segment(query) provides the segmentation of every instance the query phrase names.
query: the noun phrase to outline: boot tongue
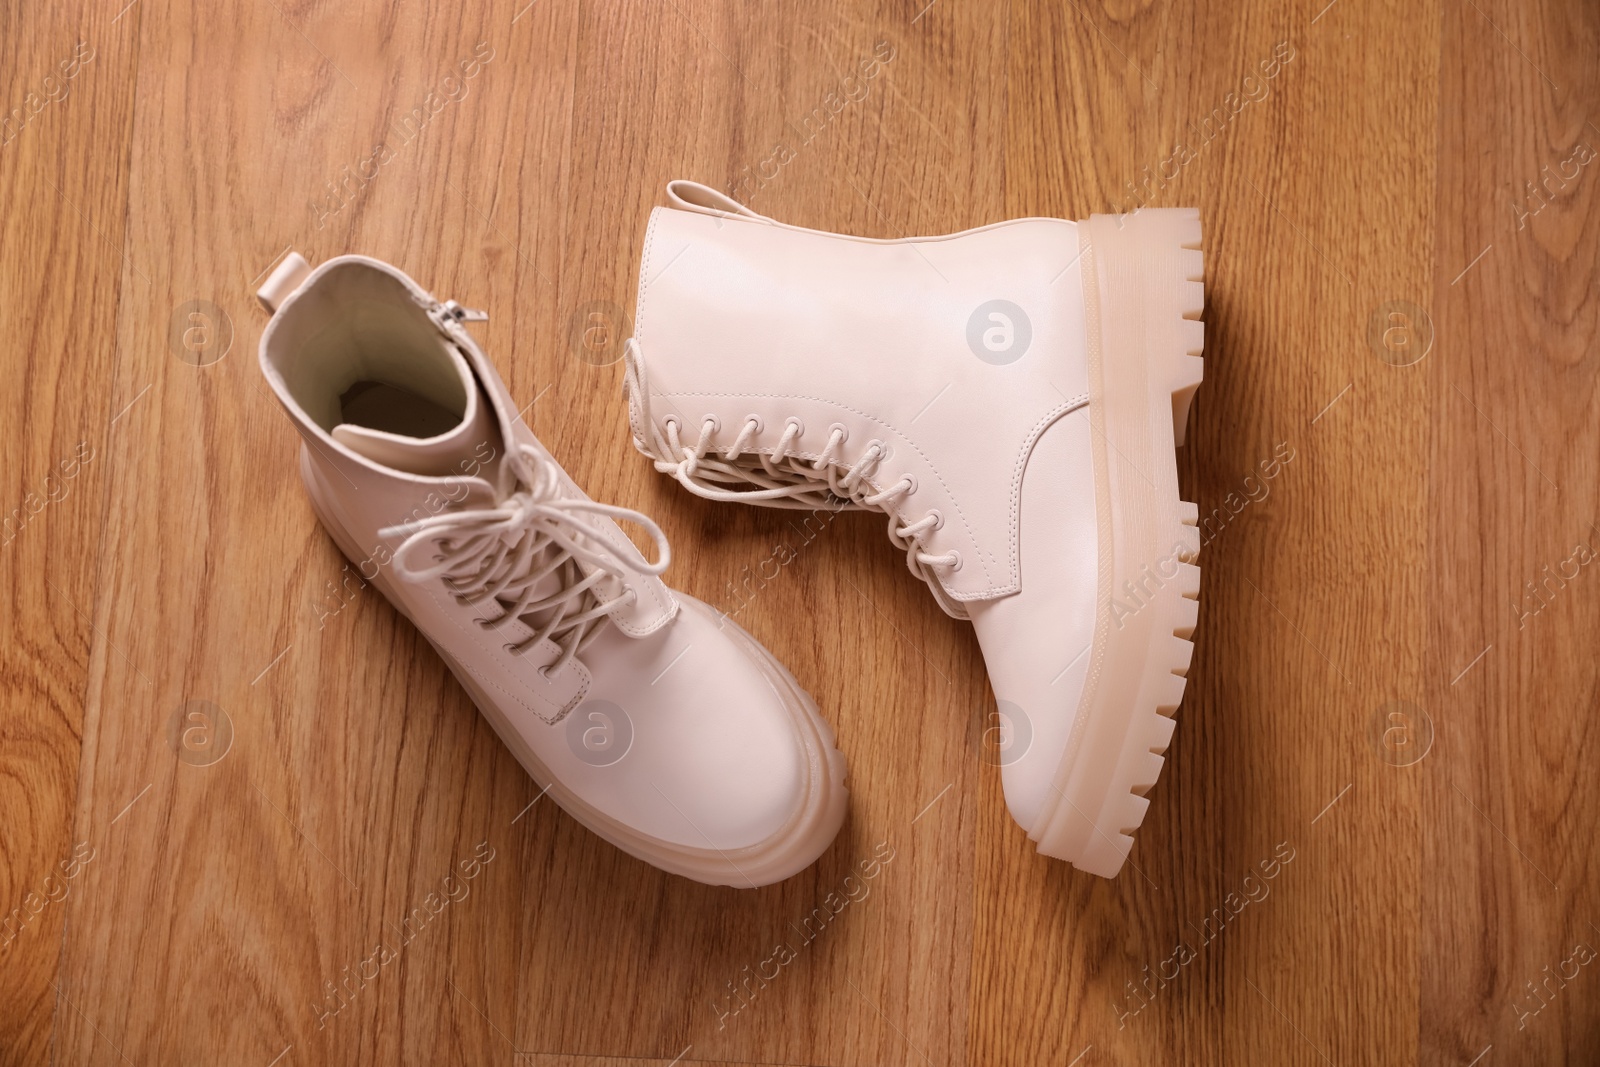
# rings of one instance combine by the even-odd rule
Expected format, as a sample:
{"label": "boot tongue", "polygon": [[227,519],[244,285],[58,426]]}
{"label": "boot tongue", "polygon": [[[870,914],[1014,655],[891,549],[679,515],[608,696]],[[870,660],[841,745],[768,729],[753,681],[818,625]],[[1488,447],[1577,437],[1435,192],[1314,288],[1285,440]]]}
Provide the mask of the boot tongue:
{"label": "boot tongue", "polygon": [[357,382],[340,399],[344,419],[330,431],[334,439],[357,454],[389,468],[411,474],[431,477],[470,476],[496,484],[499,462],[504,449],[494,409],[461,353],[453,345],[441,345],[461,382],[467,409],[460,414],[426,396],[379,382]]}

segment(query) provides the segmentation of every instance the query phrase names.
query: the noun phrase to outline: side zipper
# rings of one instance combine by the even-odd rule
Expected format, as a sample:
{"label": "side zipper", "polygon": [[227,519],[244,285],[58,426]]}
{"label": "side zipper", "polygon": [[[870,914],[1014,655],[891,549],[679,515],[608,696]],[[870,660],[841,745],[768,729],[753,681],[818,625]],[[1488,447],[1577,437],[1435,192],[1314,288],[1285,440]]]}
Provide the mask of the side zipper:
{"label": "side zipper", "polygon": [[449,335],[462,329],[461,323],[468,322],[486,321],[489,317],[486,311],[464,307],[454,300],[449,300],[441,303],[437,302],[427,309],[427,314],[443,332]]}

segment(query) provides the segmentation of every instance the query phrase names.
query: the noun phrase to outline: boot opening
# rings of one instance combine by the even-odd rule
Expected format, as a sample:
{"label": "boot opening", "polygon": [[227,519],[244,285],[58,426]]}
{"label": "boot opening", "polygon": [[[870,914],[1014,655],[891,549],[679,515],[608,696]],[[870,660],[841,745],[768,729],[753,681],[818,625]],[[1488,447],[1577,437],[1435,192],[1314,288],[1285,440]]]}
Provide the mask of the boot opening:
{"label": "boot opening", "polygon": [[406,437],[426,439],[443,435],[462,422],[463,414],[402,387],[380,381],[361,380],[351,385],[339,398],[342,423]]}
{"label": "boot opening", "polygon": [[394,277],[355,261],[331,270],[288,308],[265,357],[269,372],[276,371],[296,404],[326,432],[343,423],[419,438],[434,437],[460,424],[468,412],[467,383],[442,334],[407,288]]}

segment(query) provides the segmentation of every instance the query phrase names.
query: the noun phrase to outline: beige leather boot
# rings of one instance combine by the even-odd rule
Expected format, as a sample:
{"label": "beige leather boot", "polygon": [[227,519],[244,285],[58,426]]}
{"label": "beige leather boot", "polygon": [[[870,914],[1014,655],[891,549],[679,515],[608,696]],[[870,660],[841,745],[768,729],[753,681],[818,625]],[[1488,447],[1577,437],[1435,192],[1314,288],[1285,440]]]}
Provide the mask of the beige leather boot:
{"label": "beige leather boot", "polygon": [[1008,808],[1043,852],[1108,878],[1120,871],[1162,765],[1191,656],[1199,586],[1197,509],[1179,499],[1174,455],[1201,372],[1202,255],[1196,210],[1155,209],[1087,220],[1023,219],[939,237],[872,241],[779,224],[702,185],[675,181],[649,223],[641,267],[634,338],[626,352],[633,440],[658,468],[704,498],[808,509],[840,504],[887,513],[890,538],[947,613],[974,622],[999,708],[1002,773]]}
{"label": "beige leather boot", "polygon": [[[750,887],[780,880],[808,866],[833,840],[845,813],[844,767],[829,728],[790,674],[741,628],[657,578],[668,564],[668,545],[659,527],[644,514],[590,501],[532,434],[499,376],[462,323],[485,316],[436,299],[388,264],[358,256],[337,257],[314,270],[293,253],[258,294],[274,313],[260,340],[260,367],[302,437],[299,469],[314,510],[343,553],[431,642],[512,753],[561,806],[600,837],[660,868],[708,883]],[[647,562],[613,520],[634,522],[655,540],[657,560]]]}

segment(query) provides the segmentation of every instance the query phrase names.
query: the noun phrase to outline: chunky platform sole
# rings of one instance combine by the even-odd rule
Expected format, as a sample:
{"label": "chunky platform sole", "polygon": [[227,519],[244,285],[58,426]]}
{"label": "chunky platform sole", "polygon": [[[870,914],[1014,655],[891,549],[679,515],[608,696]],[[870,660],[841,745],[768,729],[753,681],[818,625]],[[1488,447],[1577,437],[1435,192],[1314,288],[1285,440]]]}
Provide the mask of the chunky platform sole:
{"label": "chunky platform sole", "polygon": [[[779,882],[809,867],[839,832],[848,807],[848,791],[844,788],[845,762],[837,748],[834,730],[792,674],[733,620],[723,619],[720,625],[752,653],[772,684],[798,712],[793,717],[808,756],[809,784],[806,803],[769,842],[736,850],[700,849],[672,845],[640,834],[582,801],[555,778],[469,671],[417,627],[455,676],[494,731],[538,786],[582,825],[622,851],[666,871],[709,884],[748,888]],[[353,562],[372,556],[354,544],[302,446],[300,460],[302,478],[314,513],[342,553]],[[370,581],[408,622],[415,623],[391,592],[388,576],[381,571]],[[713,613],[704,603],[675,591],[681,609]]]}
{"label": "chunky platform sole", "polygon": [[1146,209],[1128,216],[1097,215],[1080,224],[1099,546],[1097,614],[1089,669],[1069,742],[1049,798],[1029,834],[1041,852],[1106,878],[1120,872],[1149,803],[1145,796],[1161,772],[1190,663],[1199,589],[1197,507],[1179,498],[1174,448],[1183,443],[1191,400],[1202,378],[1203,306],[1201,227],[1197,209]]}

